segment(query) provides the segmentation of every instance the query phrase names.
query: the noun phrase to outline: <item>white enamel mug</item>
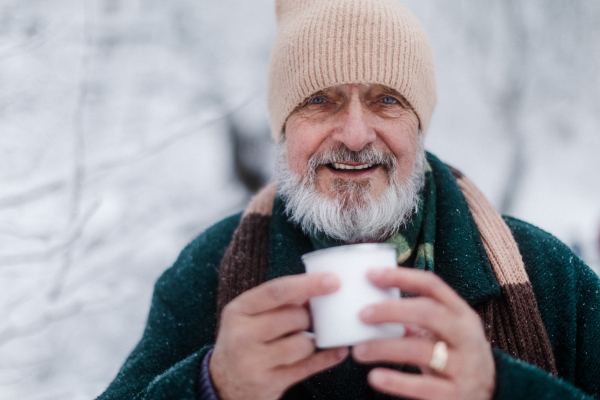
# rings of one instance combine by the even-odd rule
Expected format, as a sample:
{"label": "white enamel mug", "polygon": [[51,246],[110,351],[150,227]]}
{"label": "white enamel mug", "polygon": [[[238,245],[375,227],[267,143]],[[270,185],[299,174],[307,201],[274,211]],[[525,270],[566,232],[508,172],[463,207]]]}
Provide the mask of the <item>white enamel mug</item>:
{"label": "white enamel mug", "polygon": [[333,293],[321,296],[317,296],[310,299],[310,306],[315,337],[317,347],[322,348],[349,346],[368,340],[383,338],[402,337],[405,331],[403,325],[398,323],[388,323],[373,325],[363,323],[359,317],[359,313],[365,306],[401,296],[398,288],[382,289],[375,286],[367,278],[367,271],[373,268],[397,268],[397,252],[396,247],[390,244],[369,243],[335,247],[319,250],[303,255],[302,259],[307,273],[322,272],[334,273],[340,280],[341,284],[339,290]]}

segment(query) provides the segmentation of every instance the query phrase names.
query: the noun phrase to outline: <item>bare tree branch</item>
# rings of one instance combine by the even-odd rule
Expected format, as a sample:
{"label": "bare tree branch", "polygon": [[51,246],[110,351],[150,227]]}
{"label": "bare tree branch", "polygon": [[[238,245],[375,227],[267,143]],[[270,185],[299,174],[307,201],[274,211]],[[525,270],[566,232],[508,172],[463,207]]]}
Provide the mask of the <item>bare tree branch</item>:
{"label": "bare tree branch", "polygon": [[91,32],[90,20],[92,12],[90,1],[83,1],[83,34],[84,40],[81,58],[81,75],[79,85],[79,93],[73,123],[74,130],[73,135],[73,163],[71,192],[72,196],[70,208],[71,212],[70,218],[71,222],[75,221],[78,217],[80,207],[83,182],[85,178],[85,117],[87,105],[89,78],[91,74],[91,62],[94,49],[93,38]]}
{"label": "bare tree branch", "polygon": [[0,51],[0,61],[4,60],[13,56],[30,51],[43,45],[52,39],[56,37],[67,29],[67,26],[61,23],[57,23],[57,25],[53,31],[38,35],[34,36],[31,38],[21,42],[13,45]]}

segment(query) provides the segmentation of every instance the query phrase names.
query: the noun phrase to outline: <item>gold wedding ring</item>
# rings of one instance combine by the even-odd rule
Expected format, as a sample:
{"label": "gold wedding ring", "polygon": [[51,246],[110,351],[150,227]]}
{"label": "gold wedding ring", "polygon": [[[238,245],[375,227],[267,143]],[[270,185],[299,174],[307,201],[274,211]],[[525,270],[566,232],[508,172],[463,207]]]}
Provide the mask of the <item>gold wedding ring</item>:
{"label": "gold wedding ring", "polygon": [[446,343],[443,341],[438,341],[434,346],[432,355],[431,360],[429,364],[429,367],[436,372],[441,373],[445,367],[448,357],[448,352]]}

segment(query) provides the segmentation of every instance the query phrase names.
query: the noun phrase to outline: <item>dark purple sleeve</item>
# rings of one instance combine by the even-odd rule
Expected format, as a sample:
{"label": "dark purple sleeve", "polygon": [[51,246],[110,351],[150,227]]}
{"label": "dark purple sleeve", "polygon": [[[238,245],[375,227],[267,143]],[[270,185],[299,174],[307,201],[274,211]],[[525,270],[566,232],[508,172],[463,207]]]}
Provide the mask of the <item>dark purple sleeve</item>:
{"label": "dark purple sleeve", "polygon": [[199,386],[197,400],[219,400],[214,387],[210,376],[209,367],[209,363],[213,350],[211,349],[206,355],[203,360],[201,365]]}

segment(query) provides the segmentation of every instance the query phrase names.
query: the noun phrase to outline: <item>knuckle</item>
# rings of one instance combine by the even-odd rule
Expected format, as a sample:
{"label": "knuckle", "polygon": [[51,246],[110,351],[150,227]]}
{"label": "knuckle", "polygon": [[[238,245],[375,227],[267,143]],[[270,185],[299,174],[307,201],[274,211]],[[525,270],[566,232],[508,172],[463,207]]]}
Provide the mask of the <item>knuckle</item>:
{"label": "knuckle", "polygon": [[315,349],[316,349],[315,346],[314,342],[310,339],[304,336],[302,336],[302,340],[300,346],[299,346],[302,350],[301,354],[305,357],[309,356],[310,354],[314,353]]}
{"label": "knuckle", "polygon": [[229,318],[230,314],[232,314],[234,311],[234,305],[232,305],[232,302],[229,302],[229,303],[225,305],[222,311],[222,317],[220,318],[224,319]]}
{"label": "knuckle", "polygon": [[467,316],[460,321],[455,321],[455,329],[460,332],[462,332],[463,340],[472,346],[480,345],[481,340],[487,343],[487,341],[485,338],[485,333],[484,328],[479,317],[475,315],[476,316]]}
{"label": "knuckle", "polygon": [[287,292],[288,292],[288,288],[284,281],[273,281],[265,287],[266,295],[276,302],[280,302],[284,300]]}
{"label": "knuckle", "polygon": [[426,299],[423,304],[422,310],[420,310],[422,317],[426,320],[433,321],[437,320],[441,318],[445,319],[443,313],[440,312],[439,308],[435,305],[433,301]]}
{"label": "knuckle", "polygon": [[307,310],[302,307],[298,307],[293,309],[290,313],[291,323],[293,328],[298,329],[307,329],[310,325],[310,316]]}
{"label": "knuckle", "polygon": [[239,300],[234,300],[225,305],[222,311],[222,315],[221,318],[224,319],[228,319],[240,313],[240,307]]}
{"label": "knuckle", "polygon": [[471,324],[475,322],[476,320],[480,324],[481,324],[479,316],[469,305],[468,307],[464,307],[459,310],[456,314],[458,317],[462,318],[467,322]]}
{"label": "knuckle", "polygon": [[317,371],[317,366],[318,366],[316,361],[315,358],[308,358],[301,363],[299,370],[300,374],[305,376],[308,375],[312,374],[316,369]]}
{"label": "knuckle", "polygon": [[445,285],[445,284],[441,278],[437,275],[433,273],[428,273],[427,275],[426,282],[429,287],[434,290],[439,288],[441,285]]}
{"label": "knuckle", "polygon": [[302,335],[299,335],[289,342],[288,347],[288,351],[295,357],[293,358],[302,359],[307,357],[313,353],[315,348],[311,340],[306,337]]}
{"label": "knuckle", "polygon": [[242,344],[246,342],[249,335],[248,335],[247,331],[243,329],[239,329],[239,327],[234,327],[229,331],[228,335],[231,342],[234,346],[237,345]]}
{"label": "knuckle", "polygon": [[404,346],[402,350],[403,350],[405,357],[413,362],[419,363],[425,358],[429,357],[430,352],[426,342],[422,341],[417,341],[410,346]]}
{"label": "knuckle", "polygon": [[466,312],[466,318],[468,319],[468,323],[475,327],[479,327],[482,331],[483,329],[483,324],[481,319],[477,313],[473,310],[469,308]]}

